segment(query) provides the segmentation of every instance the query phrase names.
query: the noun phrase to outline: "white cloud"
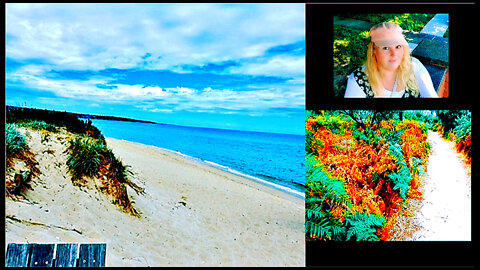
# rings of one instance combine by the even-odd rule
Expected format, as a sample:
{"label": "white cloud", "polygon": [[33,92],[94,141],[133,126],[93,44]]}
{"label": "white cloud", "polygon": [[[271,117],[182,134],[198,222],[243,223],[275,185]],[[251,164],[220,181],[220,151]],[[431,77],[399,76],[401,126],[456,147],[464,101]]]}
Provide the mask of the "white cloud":
{"label": "white cloud", "polygon": [[233,67],[230,69],[231,73],[245,74],[258,75],[267,75],[272,76],[287,77],[304,78],[306,73],[305,69],[305,65],[306,65],[304,56],[299,56],[279,55],[265,61],[255,62],[247,62],[242,65],[237,67]]}
{"label": "white cloud", "polygon": [[152,112],[158,112],[167,113],[171,113],[174,111],[171,109],[161,109],[156,108],[149,110]]}
{"label": "white cloud", "polygon": [[152,54],[151,62],[147,68],[167,68],[184,64],[199,64],[261,55],[269,47],[294,41],[304,38],[304,4],[258,4],[252,5],[206,4],[29,4],[6,4],[6,33],[11,37],[7,43],[7,56],[16,59],[44,59],[64,69],[80,69],[131,68],[139,66],[142,62],[141,56],[148,52]]}

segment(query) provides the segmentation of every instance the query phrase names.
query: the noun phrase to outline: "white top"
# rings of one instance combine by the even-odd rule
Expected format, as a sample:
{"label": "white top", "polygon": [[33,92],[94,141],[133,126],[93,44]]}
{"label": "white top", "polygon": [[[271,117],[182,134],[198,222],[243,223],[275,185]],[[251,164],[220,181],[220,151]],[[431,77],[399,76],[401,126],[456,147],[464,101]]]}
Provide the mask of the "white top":
{"label": "white top", "polygon": [[[420,96],[423,98],[438,97],[433,85],[430,75],[424,65],[416,58],[412,57],[412,61],[414,72],[415,77],[419,88]],[[367,96],[363,90],[359,86],[354,77],[353,73],[349,76],[348,80],[345,94],[345,98],[364,98]],[[391,90],[385,89],[385,97],[396,97],[401,98],[406,90],[397,91],[393,92]],[[365,71],[365,65],[361,68]]]}

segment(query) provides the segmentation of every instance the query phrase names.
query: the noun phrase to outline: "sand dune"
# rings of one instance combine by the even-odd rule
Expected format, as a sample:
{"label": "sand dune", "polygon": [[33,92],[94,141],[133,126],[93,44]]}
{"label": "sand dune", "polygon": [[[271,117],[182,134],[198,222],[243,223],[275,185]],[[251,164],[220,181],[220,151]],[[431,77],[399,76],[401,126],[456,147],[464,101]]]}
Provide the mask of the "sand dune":
{"label": "sand dune", "polygon": [[46,243],[84,242],[107,242],[107,266],[305,266],[304,221],[304,200],[249,180],[153,147],[107,138],[108,147],[133,171],[132,181],[145,189],[145,194],[136,194],[132,188],[127,190],[136,210],[142,215],[139,219],[123,212],[111,203],[108,197],[98,191],[92,184],[85,188],[73,186],[65,165],[66,157],[64,153],[68,135],[47,135],[29,130],[29,145],[39,163],[41,173],[32,185],[33,189],[25,192],[27,200],[21,201],[6,200],[6,215],[37,224],[6,219],[6,243],[12,242],[21,243],[29,242]]}

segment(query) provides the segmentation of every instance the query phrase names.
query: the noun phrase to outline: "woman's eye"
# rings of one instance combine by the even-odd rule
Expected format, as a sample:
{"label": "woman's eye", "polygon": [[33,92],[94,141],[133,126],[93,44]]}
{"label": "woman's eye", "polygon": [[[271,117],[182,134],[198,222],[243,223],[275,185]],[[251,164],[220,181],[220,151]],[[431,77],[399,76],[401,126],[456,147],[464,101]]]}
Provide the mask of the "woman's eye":
{"label": "woman's eye", "polygon": [[388,47],[382,47],[382,50],[386,50],[385,51],[389,49]]}
{"label": "woman's eye", "polygon": [[397,44],[396,49],[398,49],[402,48],[402,45],[398,45]]}

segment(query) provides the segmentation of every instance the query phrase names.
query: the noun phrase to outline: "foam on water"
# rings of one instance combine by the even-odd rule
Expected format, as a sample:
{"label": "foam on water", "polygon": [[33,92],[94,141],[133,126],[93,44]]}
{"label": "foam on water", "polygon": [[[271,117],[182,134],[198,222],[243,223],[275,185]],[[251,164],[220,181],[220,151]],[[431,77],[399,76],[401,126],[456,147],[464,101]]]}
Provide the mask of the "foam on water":
{"label": "foam on water", "polygon": [[204,163],[206,163],[211,166],[227,171],[233,174],[238,175],[263,184],[266,185],[273,187],[294,195],[301,198],[305,198],[305,193],[303,192],[298,191],[285,186],[280,185],[264,180],[260,178],[245,174],[225,166],[209,161],[204,161]]}

